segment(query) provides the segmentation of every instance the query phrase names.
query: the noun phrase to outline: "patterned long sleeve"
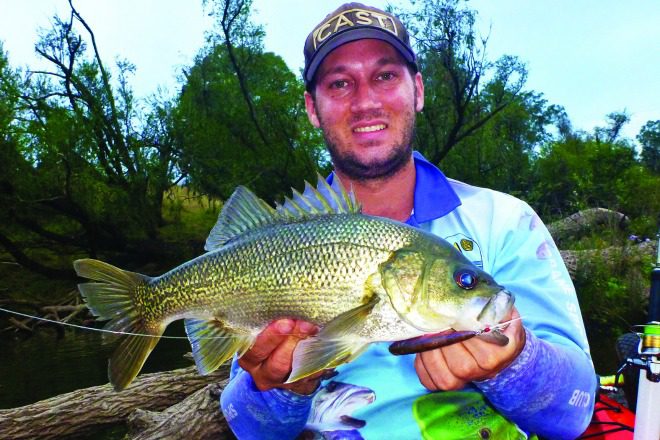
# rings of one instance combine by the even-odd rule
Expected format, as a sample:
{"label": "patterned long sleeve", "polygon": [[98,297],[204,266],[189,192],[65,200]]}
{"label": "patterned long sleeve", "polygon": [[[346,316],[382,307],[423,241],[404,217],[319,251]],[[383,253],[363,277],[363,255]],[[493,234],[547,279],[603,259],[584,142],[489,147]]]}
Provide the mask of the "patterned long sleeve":
{"label": "patterned long sleeve", "polygon": [[229,381],[221,396],[220,406],[225,418],[236,437],[241,440],[294,439],[302,430],[309,415],[313,395],[304,396],[284,390],[274,389],[267,391],[261,391],[257,389],[250,374],[241,369],[234,360]]}

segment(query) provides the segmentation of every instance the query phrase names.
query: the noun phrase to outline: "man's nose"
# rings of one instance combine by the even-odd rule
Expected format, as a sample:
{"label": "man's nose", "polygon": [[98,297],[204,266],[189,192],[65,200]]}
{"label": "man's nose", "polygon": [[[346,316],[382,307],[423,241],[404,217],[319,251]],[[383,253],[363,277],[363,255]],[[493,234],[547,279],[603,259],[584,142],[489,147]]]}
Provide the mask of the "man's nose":
{"label": "man's nose", "polygon": [[367,110],[379,109],[382,105],[380,97],[377,91],[369,84],[362,83],[356,88],[351,105],[351,110],[354,112],[361,112]]}

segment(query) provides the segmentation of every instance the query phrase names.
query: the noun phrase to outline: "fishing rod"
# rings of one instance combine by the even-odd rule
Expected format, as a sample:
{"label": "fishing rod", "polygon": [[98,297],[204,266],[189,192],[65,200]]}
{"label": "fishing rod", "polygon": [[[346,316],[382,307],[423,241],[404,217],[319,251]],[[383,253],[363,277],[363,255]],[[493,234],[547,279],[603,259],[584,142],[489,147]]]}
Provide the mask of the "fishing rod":
{"label": "fishing rod", "polygon": [[641,338],[638,350],[638,357],[644,362],[640,370],[636,418],[634,440],[660,439],[660,300],[660,229],[657,236],[657,256],[655,266],[651,272],[651,284],[649,296],[648,324],[642,326]]}

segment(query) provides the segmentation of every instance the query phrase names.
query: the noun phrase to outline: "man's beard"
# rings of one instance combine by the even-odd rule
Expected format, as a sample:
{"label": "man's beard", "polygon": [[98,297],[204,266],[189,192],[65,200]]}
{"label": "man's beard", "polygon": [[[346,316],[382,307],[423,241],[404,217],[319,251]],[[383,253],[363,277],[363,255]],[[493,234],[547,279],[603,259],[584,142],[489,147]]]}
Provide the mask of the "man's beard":
{"label": "man's beard", "polygon": [[[363,161],[352,151],[341,152],[338,147],[339,140],[325,128],[322,118],[317,110],[324,138],[335,169],[356,181],[366,181],[383,179],[396,175],[410,160],[412,153],[412,143],[414,136],[415,123],[414,110],[404,116],[402,138],[394,143],[388,156],[382,159],[376,159],[369,161]],[[379,115],[369,115],[374,118]]]}

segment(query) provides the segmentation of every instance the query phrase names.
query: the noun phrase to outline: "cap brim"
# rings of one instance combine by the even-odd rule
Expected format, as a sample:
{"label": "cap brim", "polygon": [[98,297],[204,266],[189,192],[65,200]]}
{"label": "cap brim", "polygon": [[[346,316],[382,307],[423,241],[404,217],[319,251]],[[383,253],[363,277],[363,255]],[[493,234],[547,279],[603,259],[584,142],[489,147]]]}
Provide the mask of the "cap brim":
{"label": "cap brim", "polygon": [[411,63],[415,63],[416,59],[415,54],[407,47],[395,36],[389,32],[378,28],[362,27],[358,29],[349,29],[343,33],[339,33],[335,35],[318,49],[304,74],[305,83],[311,83],[318,68],[327,55],[332,51],[338,47],[349,42],[362,39],[376,39],[384,41],[390,44],[398,50],[407,62]]}

